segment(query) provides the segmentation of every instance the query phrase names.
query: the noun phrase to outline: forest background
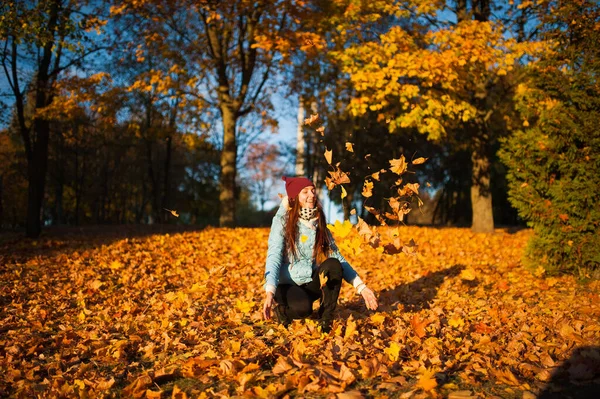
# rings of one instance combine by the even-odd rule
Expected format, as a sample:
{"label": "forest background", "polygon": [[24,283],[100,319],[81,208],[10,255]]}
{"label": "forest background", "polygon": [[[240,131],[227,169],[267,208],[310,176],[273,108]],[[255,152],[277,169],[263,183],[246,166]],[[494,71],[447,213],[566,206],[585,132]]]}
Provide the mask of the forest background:
{"label": "forest background", "polygon": [[[0,397],[133,397],[137,398],[272,397],[528,398],[596,397],[600,386],[600,325],[600,85],[600,4],[591,0],[251,0],[229,1],[204,0],[17,0],[0,4],[1,65],[0,80]],[[305,175],[314,181],[327,209],[339,209],[345,221],[329,226],[342,253],[377,294],[379,310],[369,312],[349,284],[343,285],[332,334],[322,334],[314,320],[294,321],[289,328],[262,319],[262,282],[268,235],[269,224],[283,175]],[[276,133],[291,112],[298,125],[293,144],[280,144]]]}
{"label": "forest background", "polygon": [[[573,257],[578,268],[598,265],[598,189],[597,76],[598,10],[595,2],[458,0],[454,1],[301,1],[242,2],[130,1],[56,1],[5,1],[1,12],[3,129],[0,133],[0,227],[25,229],[29,237],[39,236],[42,226],[139,223],[170,223],[230,226],[267,225],[275,186],[284,173],[311,177],[321,192],[327,177],[328,197],[341,206],[346,220],[353,209],[370,224],[398,223],[469,226],[476,232],[491,232],[496,225],[533,226],[537,236],[528,248],[532,256],[550,254],[549,266],[562,257]],[[298,108],[297,146],[277,145],[268,132],[278,131],[278,118],[292,107]],[[418,168],[404,168],[416,159],[428,160]],[[333,150],[334,165],[322,155]]]}

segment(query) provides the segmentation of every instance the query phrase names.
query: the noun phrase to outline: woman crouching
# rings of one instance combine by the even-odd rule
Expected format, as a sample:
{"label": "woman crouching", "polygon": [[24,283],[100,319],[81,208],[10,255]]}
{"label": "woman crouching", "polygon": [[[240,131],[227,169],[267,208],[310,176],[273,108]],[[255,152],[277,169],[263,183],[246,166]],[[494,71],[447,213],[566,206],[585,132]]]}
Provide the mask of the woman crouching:
{"label": "woman crouching", "polygon": [[[269,237],[265,273],[266,282],[265,286],[266,296],[263,308],[263,314],[266,319],[271,319],[273,309],[279,322],[286,326],[294,319],[302,319],[311,316],[314,301],[319,300],[318,318],[322,331],[326,333],[330,331],[343,279],[354,286],[358,294],[362,295],[368,309],[375,310],[378,305],[374,294],[340,253],[328,228],[322,207],[315,194],[315,187],[309,179],[301,177],[292,178],[284,177],[287,196],[282,199],[282,203],[273,219]],[[321,288],[320,280],[325,282]]]}

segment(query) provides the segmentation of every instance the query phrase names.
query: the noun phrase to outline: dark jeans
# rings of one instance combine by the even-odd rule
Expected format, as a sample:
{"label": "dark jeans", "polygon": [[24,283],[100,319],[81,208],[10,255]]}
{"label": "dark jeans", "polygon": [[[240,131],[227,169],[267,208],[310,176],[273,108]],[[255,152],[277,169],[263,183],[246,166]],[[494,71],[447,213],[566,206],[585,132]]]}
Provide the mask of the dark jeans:
{"label": "dark jeans", "polygon": [[[336,307],[342,282],[342,266],[338,259],[332,258],[328,258],[323,262],[313,271],[312,282],[303,285],[289,284],[281,284],[277,287],[275,295],[275,301],[280,305],[283,312],[289,319],[301,319],[309,317],[312,313],[312,306],[314,301],[320,299],[321,301],[318,313],[319,320],[327,321],[331,321]],[[327,283],[320,289],[320,283],[319,274],[324,274],[327,278]]]}

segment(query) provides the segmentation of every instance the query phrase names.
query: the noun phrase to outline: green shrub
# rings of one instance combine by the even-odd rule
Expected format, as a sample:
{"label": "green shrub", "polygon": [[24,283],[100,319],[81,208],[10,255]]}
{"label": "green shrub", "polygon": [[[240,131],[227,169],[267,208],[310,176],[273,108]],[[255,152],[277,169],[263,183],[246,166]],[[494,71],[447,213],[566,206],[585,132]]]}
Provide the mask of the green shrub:
{"label": "green shrub", "polygon": [[528,128],[517,131],[503,143],[499,156],[508,168],[509,200],[535,232],[528,245],[524,260],[527,265],[544,267],[548,272],[578,273],[582,277],[592,272],[597,278],[600,273],[600,91],[598,78],[600,74],[600,31],[594,26],[600,15],[598,3],[584,1],[586,7],[575,7],[568,3],[554,14],[553,29],[547,35],[558,43],[558,47],[531,70],[529,83],[517,90],[517,103]]}

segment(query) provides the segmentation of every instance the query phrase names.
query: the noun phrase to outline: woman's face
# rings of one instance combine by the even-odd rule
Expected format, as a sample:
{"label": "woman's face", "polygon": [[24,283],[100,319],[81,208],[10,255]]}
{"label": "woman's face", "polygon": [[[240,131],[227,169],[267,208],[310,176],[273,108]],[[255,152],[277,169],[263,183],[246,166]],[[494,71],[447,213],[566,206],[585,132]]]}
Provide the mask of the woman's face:
{"label": "woman's face", "polygon": [[308,186],[303,189],[302,189],[298,195],[298,199],[301,207],[306,208],[314,208],[316,205],[316,201],[315,188],[312,186]]}

